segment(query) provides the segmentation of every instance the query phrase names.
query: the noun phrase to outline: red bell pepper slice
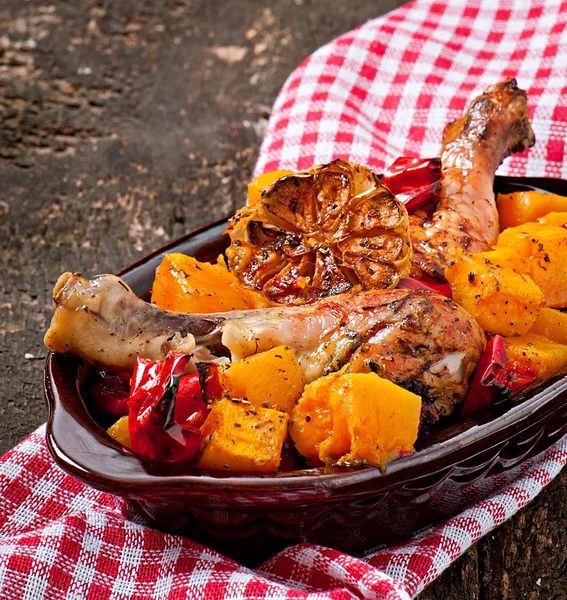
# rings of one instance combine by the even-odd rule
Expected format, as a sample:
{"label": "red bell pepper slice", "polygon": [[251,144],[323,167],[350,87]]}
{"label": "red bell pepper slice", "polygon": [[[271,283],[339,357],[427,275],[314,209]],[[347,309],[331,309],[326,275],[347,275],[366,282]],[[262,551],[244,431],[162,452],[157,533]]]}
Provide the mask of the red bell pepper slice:
{"label": "red bell pepper slice", "polygon": [[442,176],[440,157],[422,159],[418,158],[400,157],[384,173],[381,180],[406,207],[409,213],[414,212],[419,209],[428,210],[434,206],[438,199],[438,192]]}
{"label": "red bell pepper slice", "polygon": [[199,377],[200,385],[205,402],[209,404],[214,400],[220,398],[224,395],[224,390],[221,383],[219,373],[219,366],[215,363],[208,363],[200,362],[196,364]]}
{"label": "red bell pepper slice", "polygon": [[[201,444],[201,433],[196,425],[204,414],[202,408],[198,407],[199,399],[197,394],[193,394],[192,407],[188,404],[182,409],[178,409],[179,418],[187,417],[181,425],[175,419],[175,407],[181,380],[191,356],[172,353],[162,360],[154,361],[138,358],[132,377],[132,384],[130,396],[128,400],[129,412],[129,427],[133,450],[148,459],[173,463],[193,463],[197,458]],[[195,391],[191,381],[181,387]],[[200,413],[196,418],[193,413]]]}
{"label": "red bell pepper slice", "polygon": [[89,390],[90,396],[95,406],[106,416],[117,419],[128,414],[128,399],[130,391],[129,381],[130,375],[125,375],[115,374],[104,371],[95,371],[90,380]]}
{"label": "red bell pepper slice", "polygon": [[495,335],[489,342],[479,362],[471,382],[467,396],[461,410],[461,417],[467,417],[493,404],[500,396],[507,395],[511,397],[516,396],[537,380],[537,372],[530,368],[522,368],[508,361],[504,340],[501,335]]}
{"label": "red bell pepper slice", "polygon": [[492,385],[497,371],[502,369],[507,361],[507,356],[503,338],[499,335],[495,335],[488,343],[484,352],[480,359],[472,379],[467,396],[461,410],[461,416],[467,417],[493,404],[499,395],[499,390],[496,386]]}
{"label": "red bell pepper slice", "polygon": [[537,372],[532,368],[526,368],[520,367],[513,363],[508,362],[505,366],[496,376],[494,380],[495,385],[508,390],[512,398],[518,395],[533,383],[537,381],[538,377]]}
{"label": "red bell pepper slice", "polygon": [[208,411],[203,400],[198,373],[185,375],[180,379],[175,402],[174,416],[176,423],[185,428],[199,428],[208,416]]}
{"label": "red bell pepper slice", "polygon": [[398,287],[412,289],[425,289],[447,297],[448,298],[452,298],[452,293],[449,283],[440,283],[432,281],[428,279],[419,279],[412,277],[401,278],[398,284]]}

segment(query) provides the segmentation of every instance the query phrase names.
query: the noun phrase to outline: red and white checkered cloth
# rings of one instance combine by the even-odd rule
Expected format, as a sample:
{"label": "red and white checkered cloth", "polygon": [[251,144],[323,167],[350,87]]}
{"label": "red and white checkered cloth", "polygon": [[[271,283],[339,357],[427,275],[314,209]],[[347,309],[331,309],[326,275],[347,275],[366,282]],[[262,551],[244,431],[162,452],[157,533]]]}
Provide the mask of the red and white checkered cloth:
{"label": "red and white checkered cloth", "polygon": [[433,157],[439,153],[443,129],[448,122],[461,116],[471,100],[489,85],[515,76],[520,86],[527,90],[533,126],[538,142],[528,153],[508,159],[498,173],[517,176],[542,176],[567,178],[566,144],[567,138],[567,2],[558,0],[419,0],[376,20],[371,21],[321,48],[300,65],[287,80],[276,102],[257,165],[256,174],[277,169],[302,169],[340,157],[348,158],[381,172],[399,156]]}
{"label": "red and white checkered cloth", "polygon": [[[42,427],[0,460],[0,597],[4,600],[46,600],[245,599],[286,600],[409,599],[416,595],[477,540],[523,507],[546,486],[567,462],[567,438],[525,465],[524,474],[495,494],[442,525],[431,529],[406,543],[359,558],[306,543],[286,549],[253,571],[189,540],[159,532],[123,518],[121,500],[86,487],[55,467],[46,449]],[[447,2],[419,0],[335,40],[312,55],[291,75],[277,100],[257,166],[257,173],[278,168],[301,169],[342,155],[380,171],[400,155],[430,156],[438,153],[444,123],[460,115],[472,97],[488,85],[513,75],[528,92],[538,143],[530,152],[507,161],[500,172],[517,175],[567,177],[567,164],[563,164],[567,134],[567,0],[451,0]]]}

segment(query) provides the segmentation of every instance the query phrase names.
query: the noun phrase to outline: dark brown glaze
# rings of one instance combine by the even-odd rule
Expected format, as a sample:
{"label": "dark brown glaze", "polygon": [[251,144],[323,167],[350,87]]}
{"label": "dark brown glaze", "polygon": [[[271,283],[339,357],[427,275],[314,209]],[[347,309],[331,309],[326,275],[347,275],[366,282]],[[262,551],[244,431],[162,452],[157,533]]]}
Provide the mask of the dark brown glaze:
{"label": "dark brown glaze", "polygon": [[535,144],[535,137],[529,122],[527,99],[526,93],[518,87],[515,79],[508,79],[501,83],[491,86],[472,102],[466,114],[460,119],[448,125],[444,133],[442,157],[442,177],[439,204],[430,215],[420,211],[410,216],[410,231],[413,251],[412,274],[417,277],[426,276],[438,281],[445,281],[444,269],[462,251],[479,252],[489,249],[495,244],[499,231],[498,216],[493,188],[495,172],[504,159],[514,153],[523,151]]}

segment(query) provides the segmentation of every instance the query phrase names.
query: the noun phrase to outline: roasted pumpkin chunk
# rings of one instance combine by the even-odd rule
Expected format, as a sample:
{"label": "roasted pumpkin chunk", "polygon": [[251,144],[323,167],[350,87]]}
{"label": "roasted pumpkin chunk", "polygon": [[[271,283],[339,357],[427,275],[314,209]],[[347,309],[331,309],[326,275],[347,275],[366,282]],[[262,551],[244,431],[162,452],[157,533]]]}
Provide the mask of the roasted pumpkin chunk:
{"label": "roasted pumpkin chunk", "polygon": [[298,403],[291,413],[290,434],[298,452],[308,460],[313,465],[320,465],[322,461],[319,457],[319,446],[329,437],[333,427],[333,416],[329,399],[332,387],[339,382],[345,369],[320,378],[307,385]]}
{"label": "roasted pumpkin chunk", "polygon": [[298,451],[313,464],[340,465],[353,465],[368,464],[384,469],[387,463],[400,455],[411,453],[417,437],[421,412],[421,398],[416,395],[373,373],[337,373],[322,378],[307,386],[297,405],[292,412],[290,433]]}
{"label": "roasted pumpkin chunk", "polygon": [[540,335],[560,344],[567,344],[567,314],[558,310],[543,307],[540,311],[535,323],[529,333]]}
{"label": "roasted pumpkin chunk", "polygon": [[288,415],[283,412],[266,408],[258,408],[248,403],[236,402],[226,399],[222,399],[214,403],[206,420],[200,429],[203,439],[200,457],[197,466],[203,469],[242,472],[272,472],[278,469],[281,459],[282,447],[287,435]]}
{"label": "roasted pumpkin chunk", "polygon": [[484,261],[488,260],[493,265],[498,268],[506,267],[520,273],[528,273],[527,261],[518,256],[518,253],[514,249],[505,247],[499,247],[495,249],[475,254],[474,256],[479,256]]}
{"label": "roasted pumpkin chunk", "polygon": [[470,313],[485,331],[506,336],[526,334],[535,323],[540,309],[544,304],[544,295],[528,274],[521,274],[502,264],[504,260],[496,259],[492,252],[474,254],[464,254],[451,266],[446,269],[445,274],[451,286],[453,299]]}
{"label": "roasted pumpkin chunk", "polygon": [[516,252],[518,256],[518,263],[526,263],[527,271],[533,280],[542,291],[545,297],[546,305],[553,308],[562,308],[567,307],[567,230],[561,227],[536,223],[526,223],[520,226],[507,229],[498,236],[497,248],[506,247]]}
{"label": "roasted pumpkin chunk", "polygon": [[501,231],[510,227],[514,227],[528,222],[532,222],[539,218],[544,216],[553,211],[559,212],[563,212],[567,211],[567,197],[535,191],[525,191],[521,192],[515,192],[508,194],[498,194],[497,203]]}
{"label": "roasted pumpkin chunk", "polygon": [[268,351],[257,354],[237,362],[219,365],[219,374],[220,384],[230,398],[244,399],[258,407],[272,408],[278,410],[289,412],[294,407],[304,388],[304,382],[303,373],[294,353],[289,347],[281,346]]}
{"label": "roasted pumpkin chunk", "polygon": [[299,304],[352,289],[369,289],[392,288],[408,273],[411,255],[407,210],[368,168],[339,159],[326,165],[314,167],[308,171],[284,176],[262,190],[260,199],[238,211],[226,228],[232,242],[226,253],[229,267],[245,285],[261,290],[273,301],[290,304]]}
{"label": "roasted pumpkin chunk", "polygon": [[567,345],[560,344],[540,335],[530,333],[525,336],[506,338],[505,344],[509,362],[512,362],[520,367],[531,367],[538,373],[538,381],[542,382],[557,374],[564,372],[567,365]]}
{"label": "roasted pumpkin chunk", "polygon": [[552,225],[562,227],[564,228],[567,227],[567,212],[551,212],[537,219],[537,223],[544,225]]}
{"label": "roasted pumpkin chunk", "polygon": [[152,303],[164,310],[193,313],[209,313],[260,308],[271,306],[270,301],[257,291],[245,288],[235,276],[229,272],[222,258],[215,264],[201,262],[192,257],[177,253],[165,254],[157,270],[152,292]]}
{"label": "roasted pumpkin chunk", "polygon": [[128,416],[126,415],[117,420],[111,427],[107,429],[107,433],[113,438],[125,447],[130,448],[132,447],[130,435],[129,426]]}

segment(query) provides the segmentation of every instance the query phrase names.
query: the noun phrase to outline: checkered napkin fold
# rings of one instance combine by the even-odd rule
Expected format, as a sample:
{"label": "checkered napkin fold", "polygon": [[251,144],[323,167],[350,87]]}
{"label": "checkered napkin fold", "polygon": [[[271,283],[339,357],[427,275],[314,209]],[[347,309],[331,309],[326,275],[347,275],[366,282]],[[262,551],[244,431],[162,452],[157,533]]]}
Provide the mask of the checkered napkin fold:
{"label": "checkered napkin fold", "polygon": [[[567,461],[567,438],[526,463],[522,474],[489,497],[442,525],[430,529],[402,544],[359,558],[308,543],[290,547],[252,571],[185,538],[165,534],[124,518],[120,499],[88,488],[56,468],[46,449],[42,427],[0,460],[0,598],[7,600],[64,599],[68,600],[223,599],[412,599],[477,540],[526,505],[554,478]],[[471,98],[491,84],[513,75],[528,93],[537,144],[530,151],[507,161],[500,172],[512,175],[567,177],[564,155],[567,138],[567,1],[549,0],[419,0],[356,29],[315,52],[290,76],[277,100],[257,165],[256,173],[282,168],[301,169],[342,156],[380,171],[399,156],[430,156],[438,154],[444,124],[461,115]]]}

